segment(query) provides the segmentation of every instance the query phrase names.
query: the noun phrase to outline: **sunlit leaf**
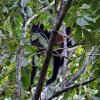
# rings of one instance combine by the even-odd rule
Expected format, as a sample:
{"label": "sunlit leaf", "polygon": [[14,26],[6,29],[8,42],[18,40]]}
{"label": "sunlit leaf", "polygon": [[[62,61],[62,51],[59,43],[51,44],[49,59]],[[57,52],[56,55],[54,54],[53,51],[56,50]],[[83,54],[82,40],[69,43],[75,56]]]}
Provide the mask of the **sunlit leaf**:
{"label": "sunlit leaf", "polygon": [[26,50],[27,50],[31,53],[34,53],[38,50],[36,48],[31,46],[31,45],[26,44],[25,46]]}

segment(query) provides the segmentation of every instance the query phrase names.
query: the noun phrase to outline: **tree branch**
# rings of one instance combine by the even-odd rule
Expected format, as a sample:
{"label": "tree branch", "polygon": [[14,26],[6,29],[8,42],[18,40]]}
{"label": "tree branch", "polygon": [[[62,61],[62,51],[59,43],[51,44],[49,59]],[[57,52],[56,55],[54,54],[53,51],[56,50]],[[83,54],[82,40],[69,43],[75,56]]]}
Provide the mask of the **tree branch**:
{"label": "tree branch", "polygon": [[[62,69],[62,87],[65,87],[66,81],[66,75],[67,77],[66,72],[66,65],[68,65],[68,61],[69,59],[64,58],[64,61]],[[63,52],[64,52],[63,55],[68,58],[68,52],[67,41],[67,37],[65,36],[63,37],[64,41],[64,48],[65,48]],[[63,32],[66,36],[66,26],[64,22],[63,21],[62,28]]]}
{"label": "tree branch", "polygon": [[[36,14],[31,17],[27,20],[27,16],[25,12],[26,3],[28,3],[23,0],[19,0],[20,13],[22,17],[23,22],[22,31],[22,35],[21,36],[19,49],[17,51],[17,55],[16,59],[17,57],[16,71],[16,87],[14,96],[14,100],[18,100],[21,96],[21,64],[23,51],[25,43],[26,33],[28,26],[32,20],[38,16],[38,14]],[[52,7],[53,3],[51,3],[49,7],[45,9],[43,7],[44,11],[49,9],[51,5]],[[42,13],[42,10],[41,11]]]}
{"label": "tree branch", "polygon": [[58,31],[60,27],[63,20],[71,5],[72,1],[73,0],[67,0],[67,2],[62,9],[57,20],[55,25],[52,31],[52,34],[49,42],[48,47],[46,54],[46,56],[44,62],[42,66],[42,70],[41,70],[37,85],[36,90],[33,96],[32,95],[32,100],[39,100],[39,99],[42,89],[44,81],[47,71],[49,63],[51,58],[53,47],[55,42],[55,38],[57,34],[56,35],[57,31],[57,29]]}
{"label": "tree branch", "polygon": [[60,95],[65,92],[69,92],[68,91],[78,87],[81,86],[83,86],[92,82],[96,80],[96,78],[91,78],[86,81],[80,83],[74,84],[63,89],[54,93],[48,100],[50,100]]}
{"label": "tree branch", "polygon": [[[67,82],[66,87],[72,84],[75,80],[79,78],[80,74],[81,75],[91,62],[92,61],[94,60],[96,56],[91,56],[89,57],[88,57],[87,61],[86,61],[79,71],[78,71],[76,75],[75,75]],[[94,46],[91,50],[89,54],[91,55],[92,54],[97,54],[98,50],[98,48]]]}
{"label": "tree branch", "polygon": [[[16,72],[16,86],[14,99],[17,100],[20,98],[21,94],[21,64],[23,51],[25,43],[26,33],[28,26],[32,20],[38,16],[38,14],[36,14],[31,17],[27,20],[27,16],[24,11],[25,11],[26,4],[27,3],[22,0],[20,0],[19,4],[20,8],[20,10],[23,21],[22,34],[20,42],[20,46],[17,52],[17,57]],[[43,11],[46,10],[48,10],[50,7],[49,7],[45,9],[43,7],[44,10]],[[53,3],[51,3],[51,7],[53,5]],[[42,13],[42,9],[41,11]]]}

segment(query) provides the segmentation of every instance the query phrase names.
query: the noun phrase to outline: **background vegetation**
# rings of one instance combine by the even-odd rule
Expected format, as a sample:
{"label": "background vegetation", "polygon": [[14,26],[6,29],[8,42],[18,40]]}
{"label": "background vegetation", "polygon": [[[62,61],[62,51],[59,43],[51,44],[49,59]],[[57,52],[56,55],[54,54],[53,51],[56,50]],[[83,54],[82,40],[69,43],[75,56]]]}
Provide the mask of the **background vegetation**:
{"label": "background vegetation", "polygon": [[[23,99],[25,100],[29,100],[34,93],[35,90],[37,85],[37,81],[44,61],[44,56],[37,57],[36,52],[37,48],[30,45],[30,30],[33,23],[36,24],[40,23],[44,24],[45,28],[46,29],[51,31],[52,30],[54,26],[55,18],[57,14],[55,10],[55,4],[56,3],[52,4],[53,0],[0,0],[0,99],[3,100],[11,100],[15,98],[15,100],[19,100]],[[72,31],[73,37],[76,42],[80,42],[80,44],[76,49],[75,47],[75,52],[71,58],[69,59],[71,60],[69,65],[67,66],[66,64],[66,71],[67,75],[66,80],[69,82],[68,80],[72,79],[72,77],[76,75],[80,72],[80,74],[77,78],[72,80],[70,86],[77,84],[78,84],[78,86],[74,86],[75,88],[66,89],[66,87],[62,89],[60,85],[61,85],[62,79],[62,74],[58,75],[58,78],[55,83],[50,88],[48,93],[46,94],[48,98],[51,98],[53,94],[54,95],[60,100],[100,100],[100,1],[98,0],[65,0],[65,2],[72,1],[71,5],[63,21],[64,22],[65,22],[67,26],[71,26],[72,27]],[[27,91],[29,87],[30,83],[30,76],[32,68],[31,67],[31,59],[33,55],[35,55],[36,61],[38,68],[38,72],[35,79],[33,86],[31,93]],[[20,87],[21,91],[18,95],[18,97],[14,94],[16,94],[17,78],[16,71],[18,71],[18,66],[22,69],[18,72],[20,73],[21,71],[21,81]],[[52,60],[49,65],[48,70],[42,91],[46,89],[45,84],[46,80],[51,77],[52,71]],[[30,20],[28,27],[26,27],[25,34],[23,34],[24,32],[25,25],[23,25],[29,21]],[[79,83],[86,82],[88,78],[89,82],[84,86],[80,85]],[[64,0],[57,0],[56,5],[59,6],[60,2]],[[45,40],[41,39],[40,38],[40,42],[42,42],[45,46]],[[21,51],[19,51],[20,46],[21,47],[22,47]],[[83,67],[84,71],[80,71]],[[56,93],[53,91],[59,91]],[[38,100],[36,98],[32,100]],[[52,90],[53,92],[49,92]],[[62,31],[62,29],[59,30]],[[24,43],[23,41],[24,38]]]}

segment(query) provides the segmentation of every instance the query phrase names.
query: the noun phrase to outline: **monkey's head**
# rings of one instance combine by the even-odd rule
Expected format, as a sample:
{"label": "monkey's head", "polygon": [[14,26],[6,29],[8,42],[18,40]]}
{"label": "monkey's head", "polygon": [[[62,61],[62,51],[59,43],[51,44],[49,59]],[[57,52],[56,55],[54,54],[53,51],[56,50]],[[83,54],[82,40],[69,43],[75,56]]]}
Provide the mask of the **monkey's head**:
{"label": "monkey's head", "polygon": [[43,30],[44,29],[44,25],[42,24],[38,25],[40,24],[36,25],[33,24],[31,29],[31,33],[41,33]]}

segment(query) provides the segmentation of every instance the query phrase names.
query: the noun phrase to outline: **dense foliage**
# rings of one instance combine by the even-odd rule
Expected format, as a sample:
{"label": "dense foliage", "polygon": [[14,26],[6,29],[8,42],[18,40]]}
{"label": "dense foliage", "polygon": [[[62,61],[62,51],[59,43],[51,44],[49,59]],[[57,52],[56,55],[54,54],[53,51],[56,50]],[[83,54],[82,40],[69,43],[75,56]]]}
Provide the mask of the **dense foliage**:
{"label": "dense foliage", "polygon": [[[66,73],[68,74],[66,78],[68,80],[75,74],[77,73],[87,60],[87,58],[92,55],[88,54],[90,50],[91,50],[93,46],[97,46],[99,47],[98,52],[95,59],[90,63],[86,69],[82,74],[74,83],[82,82],[90,78],[91,77],[95,77],[98,79],[97,80],[84,86],[76,88],[66,93],[66,92],[60,97],[64,99],[65,100],[76,100],[80,98],[86,100],[99,100],[100,98],[100,1],[98,0],[73,0],[72,4],[69,10],[64,19],[64,21],[67,25],[72,27],[72,33],[75,41],[80,43],[82,45],[80,45],[75,49],[75,53],[74,54],[70,59],[71,61],[69,66],[66,66]],[[14,92],[16,80],[16,70],[15,68],[17,59],[16,55],[19,53],[17,51],[20,45],[20,42],[22,30],[23,21],[21,15],[19,4],[19,0],[0,0],[0,53],[0,99],[9,100],[13,99],[14,97]],[[31,59],[33,55],[35,55],[36,61],[38,68],[39,69],[34,82],[33,87],[34,90],[37,84],[37,78],[38,80],[40,70],[44,60],[44,55],[39,57],[36,56],[36,52],[37,48],[30,45],[30,30],[33,23],[35,24],[42,23],[44,24],[46,30],[52,30],[54,23],[56,14],[55,9],[55,5],[52,5],[47,11],[43,11],[41,10],[49,5],[50,5],[53,0],[24,0],[25,4],[27,5],[25,9],[25,13],[27,18],[29,18],[33,15],[38,14],[38,16],[34,19],[32,21],[29,25],[28,29],[27,30],[27,35],[25,41],[25,46],[21,64],[22,68],[21,67],[22,75],[21,79],[22,91],[24,100],[28,100],[28,98],[30,98],[31,94],[30,92],[30,96],[27,91],[30,83],[31,63]],[[51,76],[52,72],[52,62],[51,60],[46,78],[46,80]],[[59,90],[57,87],[58,86],[59,88],[62,78],[61,74],[60,76],[59,74],[58,78],[55,83],[57,83],[55,87]],[[47,45],[46,40],[40,37],[40,41],[43,45]],[[57,5],[59,5],[60,0],[57,0]],[[61,28],[60,31],[62,31]],[[46,88],[45,85],[44,88]]]}

